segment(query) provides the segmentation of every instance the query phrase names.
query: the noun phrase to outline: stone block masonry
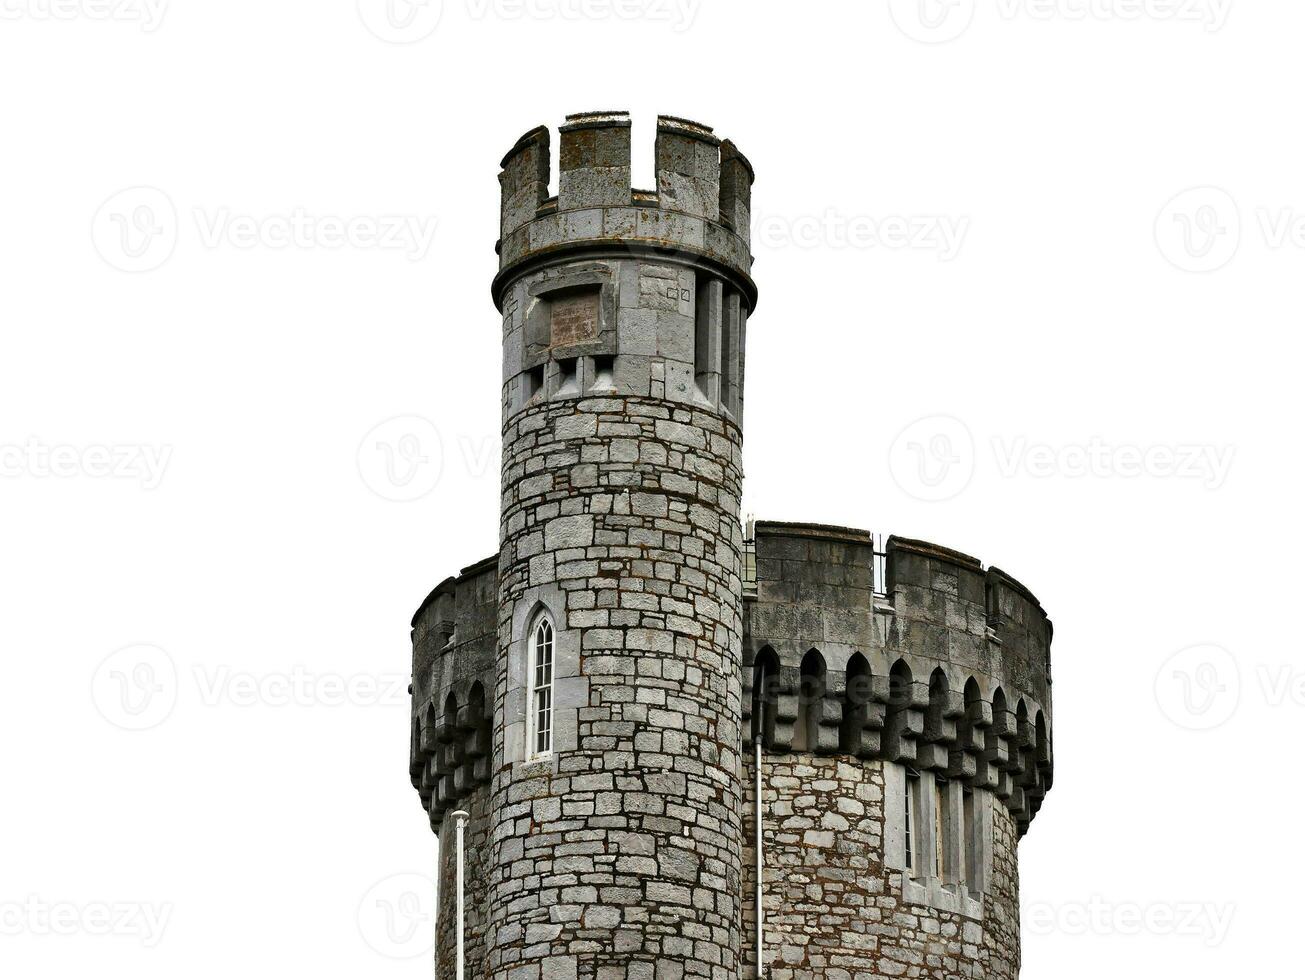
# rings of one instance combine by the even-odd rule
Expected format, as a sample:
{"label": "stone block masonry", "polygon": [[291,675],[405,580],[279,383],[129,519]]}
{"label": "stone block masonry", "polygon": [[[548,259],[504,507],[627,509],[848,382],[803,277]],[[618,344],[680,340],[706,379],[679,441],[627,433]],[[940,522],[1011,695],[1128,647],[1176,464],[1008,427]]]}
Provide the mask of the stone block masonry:
{"label": "stone block masonry", "polygon": [[[753,168],[735,146],[698,122],[658,117],[654,189],[631,188],[630,117],[621,111],[571,115],[560,129],[558,196],[549,197],[551,132],[541,126],[524,134],[502,160],[499,267],[490,292],[501,316],[503,445],[499,552],[439,584],[414,615],[410,778],[440,844],[435,976],[452,980],[456,967],[454,810],[466,809],[466,976],[478,980],[957,980],[1016,980],[1019,972],[1018,847],[1052,786],[1050,621],[1033,593],[1006,573],[939,545],[813,524],[740,524],[747,331],[757,301],[749,239]],[[756,749],[761,749],[763,955],[756,959]]]}
{"label": "stone block masonry", "polygon": [[[742,530],[738,520],[741,461],[739,429],[715,413],[644,398],[605,397],[541,404],[510,419],[504,437],[500,650],[496,695],[506,721],[496,732],[488,878],[489,976],[634,977],[676,976],[737,977],[741,847],[740,760]],[[577,695],[557,709],[574,711],[574,722],[559,721],[559,740],[552,757],[533,762],[512,729],[520,711],[509,663],[522,608],[538,604],[554,617],[558,631],[578,637]]]}

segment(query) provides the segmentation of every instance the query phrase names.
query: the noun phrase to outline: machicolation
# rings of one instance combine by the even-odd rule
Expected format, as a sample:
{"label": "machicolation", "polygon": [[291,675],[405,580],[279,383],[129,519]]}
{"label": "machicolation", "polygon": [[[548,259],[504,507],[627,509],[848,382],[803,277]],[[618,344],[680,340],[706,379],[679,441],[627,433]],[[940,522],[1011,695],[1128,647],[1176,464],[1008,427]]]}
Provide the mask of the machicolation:
{"label": "machicolation", "polygon": [[501,980],[790,980],[910,977],[1014,979],[1019,973],[1018,845],[1052,786],[1050,620],[1033,594],[1005,572],[938,545],[833,526],[740,522],[746,336],[757,301],[749,243],[753,168],[736,148],[696,122],[658,117],[655,190],[632,189],[629,116],[607,111],[570,116],[561,129],[559,195],[548,198],[550,131],[528,131],[501,161],[500,269],[491,289],[503,326],[501,551],[437,585],[413,616],[411,779],[441,843],[436,975],[454,977],[457,940],[454,828],[464,822],[466,975]]}

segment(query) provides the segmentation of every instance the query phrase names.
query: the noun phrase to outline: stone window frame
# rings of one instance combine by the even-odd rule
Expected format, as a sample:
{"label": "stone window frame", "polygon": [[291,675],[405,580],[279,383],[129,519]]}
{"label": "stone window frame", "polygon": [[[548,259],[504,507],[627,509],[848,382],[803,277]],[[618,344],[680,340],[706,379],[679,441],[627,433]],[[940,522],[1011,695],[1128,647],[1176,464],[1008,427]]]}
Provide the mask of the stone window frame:
{"label": "stone window frame", "polygon": [[[588,680],[581,676],[580,663],[581,637],[579,629],[565,627],[566,594],[554,584],[527,588],[515,602],[511,626],[512,636],[508,651],[508,671],[504,718],[504,760],[506,764],[551,767],[555,771],[559,757],[578,748],[579,709],[588,704]],[[529,676],[533,627],[543,615],[549,616],[553,625],[553,683],[552,750],[550,754],[531,757],[530,746]]]}
{"label": "stone window frame", "polygon": [[[530,622],[527,633],[527,670],[526,719],[527,757],[529,761],[537,761],[552,755],[554,749],[553,740],[553,697],[556,639],[556,627],[553,615],[545,609],[537,612]],[[547,644],[546,683],[541,684],[539,676],[541,669],[540,657],[541,647]],[[548,691],[549,705],[541,711],[537,703],[540,692],[545,687]],[[541,748],[540,742],[545,730],[540,717],[545,710],[548,714],[545,746]],[[547,629],[546,638],[541,639],[541,635]]]}
{"label": "stone window frame", "polygon": [[[617,340],[617,288],[611,269],[603,267],[569,273],[536,282],[527,289],[529,301],[525,318],[522,371],[554,360],[585,356],[616,354]],[[554,346],[551,342],[551,302],[558,294],[576,291],[598,286],[598,337],[591,341]],[[546,336],[549,343],[541,342]]]}
{"label": "stone window frame", "polygon": [[716,410],[732,421],[739,418],[742,397],[743,356],[748,312],[743,294],[719,276],[696,268],[694,295],[694,361],[695,399],[698,404]]}
{"label": "stone window frame", "polygon": [[[997,801],[990,791],[974,788],[974,825],[966,826],[964,811],[965,783],[955,779],[944,782],[943,814],[952,829],[946,835],[952,873],[944,877],[936,866],[937,836],[934,815],[938,806],[938,782],[933,772],[921,772],[918,782],[918,799],[913,802],[912,849],[917,867],[913,873],[906,865],[906,805],[907,765],[885,762],[885,866],[902,873],[902,897],[908,903],[956,913],[975,919],[983,919],[983,898],[990,886],[993,855],[993,807]],[[975,859],[968,865],[977,869],[977,881],[965,880],[967,864],[965,856],[967,846]]]}

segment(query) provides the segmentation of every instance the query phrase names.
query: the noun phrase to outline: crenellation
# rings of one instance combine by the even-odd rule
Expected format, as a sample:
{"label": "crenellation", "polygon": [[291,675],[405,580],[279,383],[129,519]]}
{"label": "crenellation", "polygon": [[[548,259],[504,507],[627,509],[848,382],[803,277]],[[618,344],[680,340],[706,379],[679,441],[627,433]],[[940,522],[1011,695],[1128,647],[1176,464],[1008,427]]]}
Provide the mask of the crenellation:
{"label": "crenellation", "polygon": [[[455,810],[468,810],[467,970],[488,980],[788,980],[875,980],[883,977],[1016,979],[1019,966],[1017,846],[1052,785],[1050,622],[1033,593],[1003,571],[940,545],[837,526],[740,522],[748,320],[757,302],[749,243],[753,168],[734,144],[689,119],[657,117],[655,190],[632,189],[630,115],[618,111],[572,114],[559,129],[558,196],[548,197],[550,131],[527,132],[503,159],[499,271],[491,290],[503,321],[500,552],[438,585],[414,616],[410,775],[441,843],[437,977],[454,975],[451,841]],[[761,779],[763,963],[756,963],[755,793]]]}
{"label": "crenellation", "polygon": [[505,237],[533,220],[547,198],[551,164],[550,157],[550,134],[548,128],[540,126],[525,133],[502,160],[500,177],[502,204],[500,230]]}

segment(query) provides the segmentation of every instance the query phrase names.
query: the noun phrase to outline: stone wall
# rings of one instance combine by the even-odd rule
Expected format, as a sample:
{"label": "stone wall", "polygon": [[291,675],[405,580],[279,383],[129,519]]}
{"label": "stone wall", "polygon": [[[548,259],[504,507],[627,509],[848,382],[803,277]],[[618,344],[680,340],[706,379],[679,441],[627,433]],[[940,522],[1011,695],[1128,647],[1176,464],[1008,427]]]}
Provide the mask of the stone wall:
{"label": "stone wall", "polygon": [[[654,190],[631,188],[629,116],[608,111],[570,116],[560,132],[558,196],[548,197],[550,132],[542,127],[526,133],[503,159],[499,267],[491,292],[502,317],[503,466],[500,553],[436,587],[413,619],[413,715],[410,774],[441,843],[437,976],[454,974],[454,809],[467,808],[467,976],[498,980],[741,980],[755,975],[750,762],[756,744],[764,753],[766,959],[772,980],[876,980],[887,977],[1015,979],[1019,960],[1017,846],[1052,783],[1050,621],[1032,593],[1006,573],[938,545],[892,537],[881,555],[869,532],[812,525],[759,524],[749,548],[739,523],[746,330],[757,296],[749,244],[752,168],[734,146],[694,121],[658,116]],[[979,839],[983,874],[958,881],[955,856],[922,869],[904,862],[905,801],[919,777],[925,799],[942,801],[938,838],[954,856]],[[529,631],[542,615],[555,624],[551,750],[540,754],[530,738]],[[966,840],[954,836],[956,814],[965,815]]]}
{"label": "stone wall", "polygon": [[[739,756],[742,531],[737,520],[742,458],[739,429],[716,413],[638,396],[550,400],[513,416],[505,427],[499,649],[487,899],[490,945],[486,976],[526,980],[576,977],[599,980],[699,977],[734,980],[738,969],[741,832]],[[532,762],[521,745],[524,711],[522,627],[541,604],[556,618],[558,651],[554,754]]]}
{"label": "stone wall", "polygon": [[411,690],[413,707],[410,744],[410,777],[429,816],[432,829],[439,833],[445,813],[461,805],[474,789],[489,783],[498,604],[498,561],[495,555],[467,568],[438,585],[419,607],[412,620],[413,665]]}
{"label": "stone wall", "polygon": [[[488,853],[488,836],[492,821],[488,813],[489,801],[488,787],[480,786],[458,801],[470,816],[464,834],[464,854],[465,976],[471,978],[484,976],[488,898],[488,885],[486,860]],[[435,980],[456,980],[456,822],[450,809],[443,817],[437,829],[440,843],[437,872],[438,887],[435,956]]]}
{"label": "stone wall", "polygon": [[[1019,922],[1016,835],[1013,821],[1005,807],[993,806],[991,870],[979,914],[969,915],[910,902],[904,895],[904,872],[890,868],[885,860],[887,823],[884,762],[864,762],[849,756],[767,755],[763,759],[764,959],[768,980],[878,980],[892,978],[1015,980],[1018,974]],[[754,772],[751,765],[744,789],[748,817],[745,828],[744,966],[741,977],[755,978],[755,871]]]}
{"label": "stone wall", "polygon": [[890,536],[883,551],[886,568],[881,595],[875,592],[873,538],[867,531],[814,525],[758,523],[755,530],[755,600],[745,605],[744,735],[749,746],[754,723],[754,677],[759,667],[770,665],[762,738],[768,750],[808,749],[819,754],[847,753],[864,760],[882,759],[933,771],[996,794],[1013,815],[1021,835],[1027,829],[1052,783],[1050,646],[1053,626],[1034,596],[1008,575],[959,552],[922,542]]}

